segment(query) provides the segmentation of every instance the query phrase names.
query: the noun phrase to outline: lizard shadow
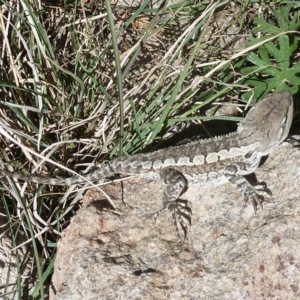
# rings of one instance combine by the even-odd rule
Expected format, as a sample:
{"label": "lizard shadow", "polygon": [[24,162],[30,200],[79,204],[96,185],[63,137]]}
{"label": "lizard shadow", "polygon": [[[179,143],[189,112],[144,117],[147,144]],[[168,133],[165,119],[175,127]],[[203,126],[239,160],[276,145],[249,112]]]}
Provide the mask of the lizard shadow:
{"label": "lizard shadow", "polygon": [[214,120],[209,122],[209,131],[202,126],[193,124],[184,129],[174,133],[172,136],[165,140],[150,145],[144,149],[145,153],[159,149],[162,149],[174,146],[184,145],[185,144],[202,139],[206,139],[211,138],[217,136],[225,135],[237,131],[237,122],[231,122],[220,120]]}

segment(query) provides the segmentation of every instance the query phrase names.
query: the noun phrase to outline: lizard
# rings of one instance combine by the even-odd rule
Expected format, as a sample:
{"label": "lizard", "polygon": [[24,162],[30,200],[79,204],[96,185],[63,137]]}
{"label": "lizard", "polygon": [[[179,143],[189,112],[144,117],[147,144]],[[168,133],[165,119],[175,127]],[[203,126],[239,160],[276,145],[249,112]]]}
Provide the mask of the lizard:
{"label": "lizard", "polygon": [[[162,198],[163,208],[155,214],[155,218],[166,209],[171,210],[175,227],[178,234],[178,222],[186,235],[187,227],[182,218],[190,220],[190,211],[179,204],[179,198],[189,186],[195,185],[202,186],[213,186],[230,182],[244,195],[245,203],[251,201],[256,213],[258,204],[262,207],[263,193],[270,193],[266,186],[252,186],[244,176],[253,173],[259,165],[262,157],[269,154],[286,139],[292,122],[293,114],[293,97],[288,91],[278,92],[266,97],[251,108],[242,122],[238,124],[237,131],[226,135],[205,139],[201,139],[185,144],[158,150],[150,153],[119,157],[98,166],[94,172],[85,176],[87,180],[94,181],[109,177],[115,174],[134,175],[149,178],[160,178],[164,185],[164,189]],[[6,176],[25,181],[53,185],[70,185],[83,183],[81,178],[72,177],[63,179],[55,178],[45,178],[37,176],[26,176],[16,172],[11,172],[0,168],[0,177]]]}

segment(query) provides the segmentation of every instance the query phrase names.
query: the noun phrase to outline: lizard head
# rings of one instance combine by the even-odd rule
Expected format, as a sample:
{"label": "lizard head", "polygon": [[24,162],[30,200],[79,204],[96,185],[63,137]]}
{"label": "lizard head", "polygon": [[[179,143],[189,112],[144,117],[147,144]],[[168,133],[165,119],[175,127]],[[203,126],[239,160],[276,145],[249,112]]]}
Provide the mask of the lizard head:
{"label": "lizard head", "polygon": [[292,122],[293,112],[293,100],[292,96],[289,92],[285,91],[279,93],[275,93],[266,97],[251,109],[246,116],[243,122],[239,124],[237,132],[240,134],[241,143],[246,145],[250,143],[257,144],[256,150],[260,156],[267,155],[282,142],[286,139]]}

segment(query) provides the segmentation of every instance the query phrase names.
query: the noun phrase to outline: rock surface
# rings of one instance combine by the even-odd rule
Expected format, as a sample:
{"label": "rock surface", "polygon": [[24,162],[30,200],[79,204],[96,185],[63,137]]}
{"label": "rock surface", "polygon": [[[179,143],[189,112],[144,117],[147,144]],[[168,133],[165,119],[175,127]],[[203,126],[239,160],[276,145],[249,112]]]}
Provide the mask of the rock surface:
{"label": "rock surface", "polygon": [[111,210],[104,195],[96,189],[89,189],[83,201],[83,205],[59,241],[51,299],[209,299],[300,299],[300,253],[299,249],[300,237],[300,150],[285,142],[276,150],[256,172],[258,181],[265,181],[274,195],[265,199],[264,208],[255,214],[250,204],[244,208],[242,196],[229,184],[208,188],[190,188],[181,198],[188,200],[193,213],[192,220],[191,238],[182,248],[172,224],[170,213],[164,212],[155,222],[152,217],[155,212],[161,208],[162,184],[158,181],[152,181],[132,178],[119,182],[100,186],[112,199],[118,211]]}

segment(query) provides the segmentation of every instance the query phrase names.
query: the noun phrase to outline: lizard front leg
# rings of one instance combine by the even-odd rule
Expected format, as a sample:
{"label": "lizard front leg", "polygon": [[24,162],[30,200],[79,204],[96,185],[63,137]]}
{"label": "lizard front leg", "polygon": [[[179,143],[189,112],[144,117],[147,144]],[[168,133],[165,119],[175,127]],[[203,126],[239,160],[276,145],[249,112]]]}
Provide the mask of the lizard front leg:
{"label": "lizard front leg", "polygon": [[[170,168],[163,168],[159,173],[161,179],[165,186],[162,200],[163,204],[163,208],[154,215],[155,220],[166,208],[172,212],[172,217],[174,225],[176,232],[180,239],[184,242],[188,231],[188,227],[185,222],[184,219],[188,220],[189,224],[191,224],[191,210],[187,207],[182,206],[178,201],[181,194],[186,190],[187,186],[187,181],[185,177],[178,171],[174,169]],[[179,223],[184,233],[184,239],[182,239],[180,233],[178,225]]]}
{"label": "lizard front leg", "polygon": [[263,207],[263,202],[264,198],[261,194],[271,194],[270,190],[269,190],[265,184],[259,184],[255,186],[252,186],[243,175],[252,174],[257,167],[260,161],[260,157],[253,153],[248,155],[248,159],[244,162],[236,163],[231,164],[226,167],[224,174],[228,180],[230,182],[244,195],[245,199],[245,204],[247,204],[250,200],[255,212],[257,211],[257,207],[259,204],[262,209]]}

